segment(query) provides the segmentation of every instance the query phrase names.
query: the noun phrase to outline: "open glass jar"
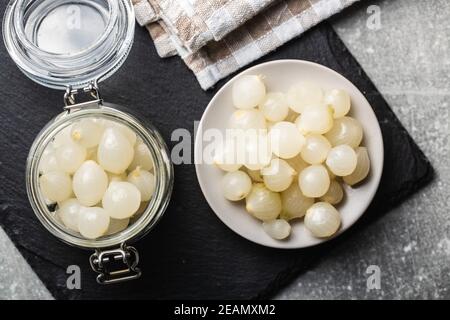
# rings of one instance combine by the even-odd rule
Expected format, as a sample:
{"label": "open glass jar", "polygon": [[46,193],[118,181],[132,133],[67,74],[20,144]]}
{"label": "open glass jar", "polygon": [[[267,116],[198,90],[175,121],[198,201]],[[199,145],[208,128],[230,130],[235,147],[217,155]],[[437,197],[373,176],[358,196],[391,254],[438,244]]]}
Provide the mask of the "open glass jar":
{"label": "open glass jar", "polygon": [[[144,123],[120,106],[103,102],[98,89],[98,83],[113,74],[124,62],[132,46],[135,25],[133,7],[130,0],[12,0],[6,10],[3,27],[3,37],[7,50],[20,69],[32,80],[47,87],[64,90],[64,111],[48,123],[37,137],[31,148],[27,162],[26,183],[29,200],[36,215],[48,231],[66,243],[83,248],[96,250],[90,258],[92,268],[99,273],[97,281],[103,284],[138,278],[141,272],[137,266],[139,255],[135,248],[127,245],[145,235],[160,220],[169,202],[173,184],[173,168],[168,155],[167,147],[158,131],[148,123]],[[148,177],[152,177],[150,197],[146,184],[134,178],[141,173],[140,160],[151,164],[145,170]],[[139,199],[139,208],[123,214],[130,207],[123,207],[119,197],[131,189],[133,209]],[[84,172],[79,172],[86,162],[88,166],[95,166],[97,181]],[[122,144],[131,155],[125,160],[115,159],[114,155],[120,155]],[[84,132],[90,145],[83,144],[80,135]],[[74,129],[79,123],[89,123],[78,131]],[[90,221],[98,221],[96,229],[89,225]],[[76,202],[77,206],[64,205],[69,201]],[[48,180],[51,175],[65,179]],[[62,192],[64,186],[70,189],[70,194]],[[115,149],[114,144],[120,140],[121,144]],[[90,97],[80,102],[80,96]],[[53,151],[55,156],[49,160],[49,155]],[[107,191],[111,195],[105,200]],[[94,179],[96,184],[88,185]],[[112,231],[113,220],[116,225]],[[97,140],[92,137],[96,132]]]}

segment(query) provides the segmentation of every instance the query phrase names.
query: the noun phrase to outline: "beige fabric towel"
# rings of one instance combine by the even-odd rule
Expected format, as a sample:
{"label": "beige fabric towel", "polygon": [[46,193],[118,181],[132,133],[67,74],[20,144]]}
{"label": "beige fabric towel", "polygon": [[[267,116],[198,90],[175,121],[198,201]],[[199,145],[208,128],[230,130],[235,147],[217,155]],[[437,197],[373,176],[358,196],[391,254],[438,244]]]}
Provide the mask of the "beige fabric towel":
{"label": "beige fabric towel", "polygon": [[207,89],[213,86],[216,82],[266,54],[304,32],[321,21],[342,10],[358,0],[134,0],[137,22],[147,27],[154,42],[159,55],[165,57],[178,54],[194,73],[203,89]]}
{"label": "beige fabric towel", "polygon": [[263,10],[268,5],[276,0],[135,0],[136,16],[138,21],[141,25],[145,25],[155,21],[162,21],[161,25],[165,31],[169,34],[172,42],[175,42],[176,48],[182,50],[184,54],[195,52],[211,41],[218,41],[235,29]]}

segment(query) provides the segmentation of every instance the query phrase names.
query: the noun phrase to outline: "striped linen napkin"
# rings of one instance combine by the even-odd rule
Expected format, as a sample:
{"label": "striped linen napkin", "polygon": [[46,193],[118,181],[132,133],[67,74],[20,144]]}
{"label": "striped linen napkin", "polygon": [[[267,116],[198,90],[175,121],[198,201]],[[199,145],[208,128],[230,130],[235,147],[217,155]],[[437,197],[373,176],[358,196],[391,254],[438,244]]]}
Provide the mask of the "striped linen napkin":
{"label": "striped linen napkin", "polygon": [[277,48],[288,41],[296,37],[323,20],[342,10],[358,0],[133,0],[137,20],[140,25],[146,26],[154,42],[158,54],[162,57],[179,55],[194,73],[201,87],[205,90],[213,86],[216,82]]}

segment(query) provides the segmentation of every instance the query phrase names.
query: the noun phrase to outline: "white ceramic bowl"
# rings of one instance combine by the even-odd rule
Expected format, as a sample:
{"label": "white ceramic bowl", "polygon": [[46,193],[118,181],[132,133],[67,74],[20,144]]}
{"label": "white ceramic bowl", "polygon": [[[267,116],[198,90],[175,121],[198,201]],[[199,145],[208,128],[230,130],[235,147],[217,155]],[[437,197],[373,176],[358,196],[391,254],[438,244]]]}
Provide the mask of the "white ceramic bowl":
{"label": "white ceramic bowl", "polygon": [[234,81],[241,76],[246,74],[263,75],[268,91],[279,91],[286,92],[291,85],[299,81],[312,81],[317,83],[325,89],[338,88],[346,90],[351,95],[352,105],[351,115],[360,121],[364,129],[364,139],[362,144],[368,148],[371,164],[371,173],[362,184],[355,189],[345,186],[345,200],[337,206],[342,218],[341,228],[335,236],[341,234],[357,221],[366,210],[376,193],[382,173],[384,154],[382,135],[377,119],[369,103],[360,91],[348,80],[336,72],[324,66],[310,62],[299,60],[279,60],[258,65],[248,69],[236,76],[222,87],[210,102],[203,115],[199,125],[195,142],[195,154],[196,172],[200,186],[205,197],[210,206],[219,218],[232,230],[246,239],[265,246],[277,248],[302,248],[312,246],[330,240],[316,238],[304,227],[303,218],[292,221],[292,233],[288,239],[280,241],[272,239],[264,231],[260,221],[254,218],[246,212],[244,202],[230,202],[224,198],[221,188],[221,182],[224,172],[211,164],[202,163],[202,155],[207,143],[203,141],[201,132],[215,128],[223,132],[234,109],[232,101],[232,86]]}

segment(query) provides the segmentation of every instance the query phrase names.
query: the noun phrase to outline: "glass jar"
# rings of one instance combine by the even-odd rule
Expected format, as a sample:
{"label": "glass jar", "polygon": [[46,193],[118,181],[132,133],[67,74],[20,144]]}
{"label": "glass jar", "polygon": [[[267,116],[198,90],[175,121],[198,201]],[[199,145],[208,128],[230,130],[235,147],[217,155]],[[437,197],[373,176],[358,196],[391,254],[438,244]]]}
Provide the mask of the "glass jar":
{"label": "glass jar", "polygon": [[[137,117],[119,106],[103,102],[98,89],[98,83],[113,74],[124,62],[132,46],[135,25],[133,8],[131,0],[13,0],[9,3],[4,18],[3,31],[4,42],[9,53],[20,69],[32,80],[47,87],[65,90],[64,99],[64,110],[46,125],[34,141],[28,157],[26,170],[26,184],[28,196],[33,210],[39,220],[49,232],[64,242],[77,247],[95,250],[90,259],[93,270],[99,273],[97,281],[102,284],[138,278],[142,274],[137,266],[139,255],[135,248],[127,244],[139,239],[155,226],[162,216],[169,202],[173,185],[173,168],[169,158],[167,147],[158,131],[150,124],[139,121]],[[48,202],[43,195],[39,182],[41,160],[46,150],[60,133],[78,121],[89,118],[123,125],[132,130],[143,144],[147,146],[153,161],[153,172],[155,179],[155,190],[150,200],[142,209],[139,216],[132,218],[132,223],[122,231],[94,239],[88,239],[65,226],[54,212],[55,205]],[[85,96],[84,102],[79,102],[81,95]]]}

